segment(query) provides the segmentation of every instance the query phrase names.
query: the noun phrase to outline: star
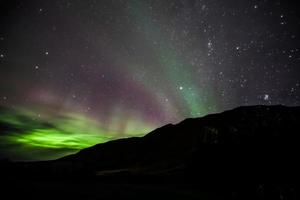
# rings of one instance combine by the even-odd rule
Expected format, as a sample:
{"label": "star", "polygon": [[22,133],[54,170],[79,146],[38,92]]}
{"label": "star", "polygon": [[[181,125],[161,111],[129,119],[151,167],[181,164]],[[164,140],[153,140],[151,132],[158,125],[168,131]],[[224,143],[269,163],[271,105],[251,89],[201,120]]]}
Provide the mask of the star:
{"label": "star", "polygon": [[181,86],[180,85],[179,90],[183,90],[183,87]]}
{"label": "star", "polygon": [[50,53],[47,51],[46,50],[45,55],[48,55]]}
{"label": "star", "polygon": [[212,42],[210,40],[207,45],[209,49],[212,48]]}
{"label": "star", "polygon": [[270,100],[269,99],[269,95],[268,94],[264,94],[263,100],[264,99],[266,101]]}

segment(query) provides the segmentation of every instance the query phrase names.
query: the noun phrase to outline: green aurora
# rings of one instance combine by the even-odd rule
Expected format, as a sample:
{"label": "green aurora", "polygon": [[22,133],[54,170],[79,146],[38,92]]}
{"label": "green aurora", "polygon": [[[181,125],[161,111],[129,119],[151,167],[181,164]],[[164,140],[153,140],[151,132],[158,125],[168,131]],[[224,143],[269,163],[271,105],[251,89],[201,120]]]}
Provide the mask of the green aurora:
{"label": "green aurora", "polygon": [[[19,108],[17,109],[13,109],[1,108],[0,117],[0,125],[1,129],[0,142],[0,151],[11,159],[18,160],[45,160],[58,158],[65,155],[77,152],[82,149],[120,137],[119,133],[114,130],[109,130],[102,127],[95,121],[83,115],[73,113],[69,113],[61,115],[51,116],[41,116],[34,112]],[[135,128],[141,128],[133,121],[125,131],[124,129],[123,137],[131,136],[132,133],[137,136],[152,129],[149,127],[139,131]]]}
{"label": "green aurora", "polygon": [[[169,37],[162,30],[162,25],[160,26],[154,23],[149,12],[143,3],[137,0],[132,0],[131,5],[132,11],[131,15],[139,27],[142,27],[143,31],[143,36],[148,45],[153,47],[157,53],[156,54],[156,59],[158,62],[156,66],[159,67],[162,74],[161,77],[169,79],[169,88],[174,88],[173,94],[177,94],[175,98],[179,101],[176,106],[177,107],[184,106],[183,112],[179,114],[180,116],[193,117],[201,116],[216,110],[216,104],[211,88],[207,84],[205,88],[197,87],[195,83],[202,81],[197,74],[191,73],[192,67],[185,59],[176,52],[176,48]],[[167,91],[162,91],[158,92],[151,92],[153,93],[164,94],[169,92]],[[151,88],[154,86],[145,86]],[[157,91],[158,87],[153,90]],[[152,81],[145,81],[146,83]],[[180,92],[177,92],[179,88]]]}

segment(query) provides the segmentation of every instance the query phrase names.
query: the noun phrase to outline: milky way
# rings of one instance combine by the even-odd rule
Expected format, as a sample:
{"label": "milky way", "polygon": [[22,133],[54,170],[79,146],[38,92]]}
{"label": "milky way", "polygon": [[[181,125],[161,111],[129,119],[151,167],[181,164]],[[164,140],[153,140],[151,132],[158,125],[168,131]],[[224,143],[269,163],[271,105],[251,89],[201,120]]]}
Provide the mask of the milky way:
{"label": "milky way", "polygon": [[1,157],[8,157],[14,159],[49,159],[56,158],[95,144],[113,139],[134,136],[140,136],[167,123],[176,123],[188,117],[198,117],[244,105],[267,104],[300,105],[300,68],[300,44],[299,33],[300,27],[299,6],[297,1],[248,1],[186,0],[182,1],[160,0],[139,1],[135,0],[96,1],[92,0],[14,1],[9,0],[0,2],[1,19],[0,38],[0,145]]}

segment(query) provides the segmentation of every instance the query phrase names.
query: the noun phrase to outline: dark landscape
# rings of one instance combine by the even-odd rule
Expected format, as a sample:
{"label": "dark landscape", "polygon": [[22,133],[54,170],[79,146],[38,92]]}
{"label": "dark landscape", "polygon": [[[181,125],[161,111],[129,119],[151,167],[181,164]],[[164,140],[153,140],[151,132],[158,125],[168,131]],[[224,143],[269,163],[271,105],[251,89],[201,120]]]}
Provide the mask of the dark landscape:
{"label": "dark landscape", "polygon": [[279,106],[257,106],[241,107],[221,113],[208,115],[204,117],[187,119],[175,125],[169,124],[155,130],[142,137],[136,137],[116,140],[86,148],[75,154],[51,161],[33,162],[11,162],[7,160],[1,160],[1,170],[2,192],[9,197],[20,197],[26,199],[126,199],[150,199],[157,198],[182,199],[299,199],[299,137],[300,107]]}
{"label": "dark landscape", "polygon": [[0,0],[0,200],[26,199],[31,200],[89,200],[112,199],[187,200],[191,199],[208,200],[300,200],[300,0],[70,0]]}

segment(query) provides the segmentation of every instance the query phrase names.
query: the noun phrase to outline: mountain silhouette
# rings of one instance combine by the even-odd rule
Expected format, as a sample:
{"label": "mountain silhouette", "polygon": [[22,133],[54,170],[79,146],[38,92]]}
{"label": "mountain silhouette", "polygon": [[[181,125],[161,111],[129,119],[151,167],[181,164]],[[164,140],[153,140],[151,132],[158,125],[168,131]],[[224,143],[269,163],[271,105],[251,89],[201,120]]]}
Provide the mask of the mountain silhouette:
{"label": "mountain silhouette", "polygon": [[[248,178],[261,178],[268,175],[271,176],[271,171],[277,170],[277,178],[282,178],[296,166],[294,162],[298,153],[300,128],[299,129],[300,115],[300,107],[268,106],[252,106],[248,107],[241,107],[228,111],[222,113],[210,115],[200,118],[187,119],[175,125],[169,124],[157,129],[142,137],[138,138],[129,138],[112,141],[85,149],[76,154],[65,157],[58,160],[82,164],[90,167],[99,174],[107,174],[117,172],[124,172],[142,174],[161,174],[166,173],[175,175],[193,173],[192,176],[197,174],[203,177],[207,175],[211,178],[211,176],[227,176],[229,171],[233,173],[228,176],[239,178],[242,169],[248,171]],[[201,173],[205,170],[205,174]]]}
{"label": "mountain silhouette", "polygon": [[[239,107],[235,109],[199,118],[189,118],[175,125],[169,124],[155,130],[142,137],[127,138],[111,141],[84,149],[75,154],[51,161],[24,163],[11,163],[7,161],[3,161],[1,172],[5,171],[4,175],[16,179],[33,179],[72,180],[92,178],[95,182],[107,183],[105,182],[138,185],[146,183],[158,183],[166,186],[187,184],[189,187],[188,191],[197,194],[201,191],[224,194],[233,199],[280,199],[284,196],[288,199],[296,199],[299,195],[299,171],[300,107],[272,106],[261,106]],[[116,197],[112,194],[118,189],[110,189],[114,192],[106,197]],[[126,191],[120,197],[129,197]],[[139,190],[138,194],[145,194]]]}

